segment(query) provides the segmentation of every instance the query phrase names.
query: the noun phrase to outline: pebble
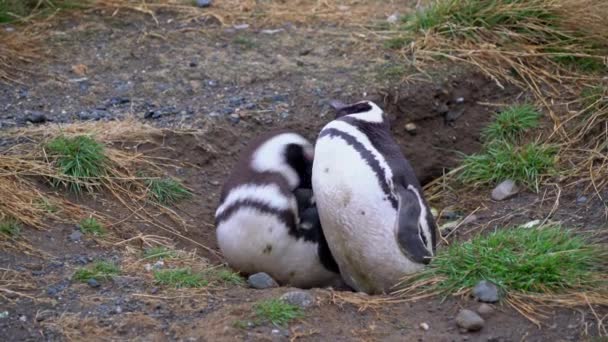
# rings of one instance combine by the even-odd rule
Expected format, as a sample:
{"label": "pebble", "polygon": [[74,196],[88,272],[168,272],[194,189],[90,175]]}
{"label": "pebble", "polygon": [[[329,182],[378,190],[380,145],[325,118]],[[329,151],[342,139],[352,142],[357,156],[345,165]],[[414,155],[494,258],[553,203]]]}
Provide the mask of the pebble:
{"label": "pebble", "polygon": [[2,311],[4,312],[0,312],[0,319],[3,319],[8,317],[9,316],[9,312],[7,311]]}
{"label": "pebble", "polygon": [[101,119],[102,118],[109,116],[108,112],[104,110],[94,109],[95,110],[87,111],[82,111],[78,113],[78,117],[80,120],[87,121],[96,121]]}
{"label": "pebble", "polygon": [[237,25],[233,25],[234,29],[239,30],[243,30],[249,28],[249,24],[239,24]]}
{"label": "pebble", "polygon": [[106,103],[110,106],[116,106],[128,103],[130,103],[130,99],[125,97],[113,97]]}
{"label": "pebble", "polygon": [[470,224],[476,221],[479,218],[474,214],[473,214],[466,217],[465,218],[462,222],[462,225],[465,225]]}
{"label": "pebble", "polygon": [[95,279],[92,278],[88,280],[87,283],[90,287],[95,288],[96,288],[100,287],[100,283]]}
{"label": "pebble", "polygon": [[415,135],[417,130],[417,126],[413,123],[407,123],[405,126],[405,130],[409,133],[413,135]]}
{"label": "pebble", "polygon": [[483,303],[477,308],[476,312],[482,316],[482,317],[487,318],[493,314],[495,310],[494,310],[493,306],[485,303]]}
{"label": "pebble", "polygon": [[21,315],[19,318],[19,319],[21,322],[25,322],[27,321],[27,317],[25,315]]}
{"label": "pebble", "polygon": [[448,220],[455,220],[459,218],[460,216],[460,215],[457,211],[449,209],[444,209],[441,214],[441,218]]}
{"label": "pebble", "polygon": [[314,304],[314,300],[313,296],[309,293],[305,291],[292,291],[284,294],[280,297],[280,299],[290,304],[298,306],[302,308],[306,308],[311,306]]}
{"label": "pebble", "polygon": [[158,270],[163,268],[164,266],[164,261],[162,260],[158,260],[152,267],[153,269]]}
{"label": "pebble", "polygon": [[37,123],[45,123],[43,122],[49,121],[44,113],[36,111],[32,111],[27,113],[25,119],[26,122]]}
{"label": "pebble", "polygon": [[538,226],[541,222],[541,220],[537,220],[539,219],[528,222],[521,226],[524,228],[532,228]]}
{"label": "pebble", "polygon": [[472,292],[473,296],[477,298],[479,301],[489,303],[494,303],[499,301],[499,289],[495,284],[491,282],[486,280],[481,280],[483,281],[478,282],[476,286],[474,287]]}
{"label": "pebble", "polygon": [[259,272],[261,273],[257,273],[250,276],[249,277],[247,281],[249,285],[253,288],[260,289],[264,289],[278,287],[278,285],[274,279],[270,276],[263,272]]}
{"label": "pebble", "polygon": [[398,13],[394,13],[387,18],[387,22],[391,23],[389,24],[394,24],[398,22],[399,18],[399,17]]}
{"label": "pebble", "polygon": [[266,29],[259,31],[263,34],[267,34],[271,35],[284,31],[284,29],[280,28],[282,29]]}
{"label": "pebble", "polygon": [[212,0],[196,0],[196,6],[203,8],[204,8],[208,7],[212,5]]}
{"label": "pebble", "polygon": [[80,231],[74,231],[69,235],[69,239],[74,242],[82,241],[81,240],[81,239],[83,235]]}
{"label": "pebble", "polygon": [[586,196],[580,196],[576,199],[576,203],[580,205],[586,203],[588,199]]}
{"label": "pebble", "polygon": [[473,311],[467,309],[463,309],[459,311],[459,312],[456,318],[456,322],[459,327],[468,331],[478,331],[482,329],[485,323],[483,318]]}
{"label": "pebble", "polygon": [[52,297],[56,296],[66,288],[69,286],[69,281],[65,280],[53,285],[48,287],[46,292],[48,293],[46,294]]}
{"label": "pebble", "polygon": [[501,201],[509,198],[515,195],[519,192],[519,189],[515,182],[511,180],[505,180],[493,189],[491,195],[492,199],[497,201]]}
{"label": "pebble", "polygon": [[419,325],[422,330],[427,331],[431,328],[430,327],[428,323],[424,322],[423,323],[419,323],[421,324]]}

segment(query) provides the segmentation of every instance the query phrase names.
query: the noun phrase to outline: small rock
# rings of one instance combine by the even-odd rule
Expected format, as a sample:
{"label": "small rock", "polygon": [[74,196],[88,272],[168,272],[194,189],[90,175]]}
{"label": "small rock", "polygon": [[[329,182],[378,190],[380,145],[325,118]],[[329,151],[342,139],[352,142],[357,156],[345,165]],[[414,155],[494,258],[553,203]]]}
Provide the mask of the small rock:
{"label": "small rock", "polygon": [[280,330],[276,329],[272,329],[271,332],[273,334],[279,334],[280,332]]}
{"label": "small rock", "polygon": [[100,287],[100,283],[95,279],[92,278],[88,280],[87,283],[90,287],[95,288],[96,288]]}
{"label": "small rock", "polygon": [[25,322],[27,321],[27,317],[25,315],[21,315],[19,318],[19,319],[21,322]]}
{"label": "small rock", "polygon": [[580,196],[576,199],[576,203],[580,205],[586,203],[588,199],[587,197],[583,195],[584,196]]}
{"label": "small rock", "polygon": [[116,106],[128,103],[130,103],[130,99],[125,97],[113,97],[106,103],[110,106]]}
{"label": "small rock", "polygon": [[449,221],[458,219],[461,215],[456,211],[451,209],[444,209],[441,214],[441,218],[442,218]]}
{"label": "small rock", "polygon": [[152,267],[153,269],[158,270],[163,268],[164,266],[164,261],[162,260],[158,260]]}
{"label": "small rock", "polygon": [[532,228],[538,226],[541,222],[541,220],[537,220],[539,219],[528,222],[521,226],[524,228]]}
{"label": "small rock", "polygon": [[87,257],[83,256],[77,256],[75,259],[75,260],[78,264],[85,265],[89,263],[89,259]]}
{"label": "small rock", "polygon": [[462,221],[462,225],[465,225],[470,224],[477,220],[479,218],[475,215],[473,214],[468,216]]}
{"label": "small rock", "polygon": [[428,323],[424,322],[423,323],[419,323],[421,324],[419,325],[422,330],[427,331],[428,331],[430,327]]}
{"label": "small rock", "polygon": [[249,24],[239,24],[237,25],[233,25],[234,29],[239,30],[243,30],[249,28]]}
{"label": "small rock", "polygon": [[80,120],[87,121],[96,121],[109,116],[109,114],[107,111],[98,109],[93,109],[95,110],[87,111],[82,111],[78,113],[78,117]]}
{"label": "small rock", "polygon": [[212,5],[212,0],[196,0],[195,4],[199,7],[204,8],[208,7]]}
{"label": "small rock", "polygon": [[501,201],[509,198],[515,195],[519,192],[519,189],[513,180],[505,180],[493,189],[491,195],[492,199],[497,201]]}
{"label": "small rock", "polygon": [[483,317],[486,318],[490,316],[494,313],[495,310],[494,310],[493,306],[490,305],[485,303],[482,303],[477,309],[476,311]]}
{"label": "small rock", "polygon": [[4,312],[0,312],[0,319],[3,319],[8,317],[9,316],[9,312],[7,311],[2,311]]}
{"label": "small rock", "polygon": [[473,296],[477,298],[479,301],[489,303],[494,303],[499,301],[499,291],[497,286],[491,282],[486,280],[482,280],[475,286],[472,292]]}
{"label": "small rock", "polygon": [[284,29],[280,28],[282,29],[266,29],[259,31],[263,34],[267,34],[271,35],[284,31]]}
{"label": "small rock", "polygon": [[260,289],[265,289],[269,288],[278,287],[278,285],[274,279],[270,276],[263,272],[259,272],[261,273],[257,273],[250,276],[249,277],[247,281],[249,285],[253,288]]}
{"label": "small rock", "polygon": [[483,318],[473,311],[465,309],[461,309],[456,318],[456,322],[459,327],[468,331],[478,331],[482,329],[485,323]]}
{"label": "small rock", "polygon": [[116,306],[115,310],[113,311],[117,314],[121,314],[122,312],[122,308],[120,306]]}
{"label": "small rock", "polygon": [[409,123],[405,125],[405,130],[409,133],[413,135],[415,135],[417,130],[417,126],[413,123]]}
{"label": "small rock", "polygon": [[74,242],[79,242],[81,239],[83,235],[80,231],[74,231],[69,235],[69,239]]}
{"label": "small rock", "polygon": [[144,269],[148,272],[150,272],[152,269],[152,265],[148,263],[144,264]]}
{"label": "small rock", "polygon": [[464,97],[458,97],[455,102],[459,104],[464,103]]}
{"label": "small rock", "polygon": [[159,292],[159,288],[157,287],[153,287],[150,291],[151,294],[155,294]]}
{"label": "small rock", "polygon": [[396,13],[394,13],[387,18],[387,22],[391,23],[389,24],[394,24],[398,22],[399,18],[399,15]]}
{"label": "small rock", "polygon": [[312,295],[307,292],[303,291],[292,291],[284,294],[279,298],[290,304],[298,306],[302,308],[306,308],[312,306],[314,303],[314,299]]}
{"label": "small rock", "polygon": [[49,121],[48,120],[45,114],[41,112],[35,111],[31,112],[28,112],[25,118],[26,123],[27,122],[36,123],[43,123],[47,121]]}
{"label": "small rock", "polygon": [[7,26],[9,27],[6,27],[4,28],[5,32],[14,32],[15,30],[15,28],[13,27]]}

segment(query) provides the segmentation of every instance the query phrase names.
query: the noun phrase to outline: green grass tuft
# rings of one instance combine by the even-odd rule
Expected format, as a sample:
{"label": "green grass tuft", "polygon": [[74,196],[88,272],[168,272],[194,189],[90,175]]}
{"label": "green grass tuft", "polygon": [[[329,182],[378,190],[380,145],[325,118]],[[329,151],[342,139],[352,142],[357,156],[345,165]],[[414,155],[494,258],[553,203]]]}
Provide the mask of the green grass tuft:
{"label": "green grass tuft", "polygon": [[102,261],[97,261],[88,267],[84,268],[80,268],[75,272],[73,276],[73,280],[82,282],[86,282],[90,279],[94,279],[98,281],[105,280],[109,279],[114,276],[120,274],[120,268],[112,262]]}
{"label": "green grass tuft", "polygon": [[145,250],[144,251],[144,258],[147,259],[166,259],[175,258],[177,255],[176,251],[175,251],[163,246],[155,246],[157,247],[152,247]]}
{"label": "green grass tuft", "polygon": [[[491,29],[500,26],[512,27],[519,30],[518,25],[524,22],[533,22],[539,25],[544,24],[551,26],[558,18],[552,11],[544,6],[545,0],[504,0],[490,1],[468,0],[437,0],[427,7],[403,18],[406,30],[414,31],[435,29],[441,32],[456,35],[469,35],[473,33],[475,28],[482,28]],[[459,28],[466,28],[466,30],[459,30]]]}
{"label": "green grass tuft", "polygon": [[58,10],[81,9],[86,8],[90,5],[91,1],[87,0],[15,0],[0,0],[0,23],[8,23],[18,21],[23,18],[26,18],[32,16],[44,16],[49,15]]}
{"label": "green grass tuft", "polygon": [[301,317],[304,315],[302,309],[299,307],[285,302],[285,301],[278,299],[272,299],[259,302],[254,305],[255,316],[263,322],[269,322],[276,326],[284,327],[293,320]]}
{"label": "green grass tuft", "polygon": [[246,49],[251,49],[255,47],[255,43],[249,38],[244,36],[237,36],[233,39],[233,43],[236,45],[238,45]]}
{"label": "green grass tuft", "polygon": [[[67,182],[69,189],[77,193],[81,192],[83,187],[92,190],[92,186],[84,186],[83,182],[97,181],[101,177],[106,174],[107,159],[104,153],[104,149],[103,145],[97,142],[92,138],[88,136],[82,136],[68,137],[60,136],[50,141],[46,146],[50,154],[55,160],[56,165],[64,175],[74,178],[74,180]],[[55,186],[63,182],[60,181],[54,181]]]}
{"label": "green grass tuft", "polygon": [[213,271],[213,277],[225,284],[230,285],[242,286],[245,285],[245,280],[237,273],[229,269],[222,268]]}
{"label": "green grass tuft", "polygon": [[208,285],[208,281],[204,279],[201,274],[194,273],[188,268],[184,268],[180,269],[170,269],[154,271],[154,277],[157,284],[169,286],[176,288],[199,288]]}
{"label": "green grass tuft", "polygon": [[12,238],[16,237],[20,234],[21,230],[21,226],[20,223],[15,220],[11,219],[7,219],[0,222],[0,235],[5,235],[3,236]]}
{"label": "green grass tuft", "polygon": [[517,142],[524,132],[530,129],[538,127],[541,115],[531,104],[524,104],[522,105],[515,105],[507,108],[496,117],[493,123],[483,130],[482,136],[486,142],[489,142],[497,140],[504,140],[510,142]]}
{"label": "green grass tuft", "polygon": [[192,197],[192,193],[176,180],[171,178],[155,178],[147,181],[147,185],[149,189],[149,196],[151,200],[164,205],[174,204],[181,200]]}
{"label": "green grass tuft", "polygon": [[441,250],[426,270],[422,271],[416,278],[418,281],[432,278],[442,279],[434,285],[436,289],[445,294],[454,293],[464,288],[471,288],[482,280],[489,280],[496,284],[504,291],[513,291],[531,293],[558,293],[564,290],[586,288],[591,288],[597,285],[598,275],[604,272],[607,265],[608,256],[606,248],[588,243],[585,239],[559,226],[553,225],[535,228],[516,228],[499,230],[486,236],[478,236],[469,241],[453,244]]}
{"label": "green grass tuft", "polygon": [[543,175],[549,174],[554,171],[555,163],[556,148],[551,146],[534,143],[530,143],[523,146],[517,146],[505,141],[498,140],[491,143],[487,146],[485,151],[477,154],[466,156],[463,162],[463,169],[457,176],[459,180],[466,183],[481,184],[494,184],[509,179],[524,185],[534,190],[538,191],[541,179]]}
{"label": "green grass tuft", "polygon": [[87,218],[82,220],[79,225],[80,230],[82,233],[91,235],[96,236],[101,236],[105,234],[105,230],[101,224],[95,218],[91,217],[92,218]]}
{"label": "green grass tuft", "polygon": [[384,44],[385,48],[397,50],[401,49],[405,47],[412,42],[412,39],[408,37],[401,36],[397,36],[389,39],[384,42]]}
{"label": "green grass tuft", "polygon": [[35,203],[36,208],[43,210],[48,213],[55,213],[59,211],[59,207],[54,203],[47,198],[45,197],[40,197]]}

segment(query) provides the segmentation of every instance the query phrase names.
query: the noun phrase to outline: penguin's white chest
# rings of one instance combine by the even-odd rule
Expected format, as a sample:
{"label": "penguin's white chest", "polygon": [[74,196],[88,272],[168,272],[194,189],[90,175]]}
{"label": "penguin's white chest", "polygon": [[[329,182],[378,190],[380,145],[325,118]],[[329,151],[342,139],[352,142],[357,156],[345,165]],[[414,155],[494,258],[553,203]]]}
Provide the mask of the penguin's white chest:
{"label": "penguin's white chest", "polygon": [[266,272],[281,284],[287,284],[300,287],[326,286],[340,276],[324,268],[318,256],[318,245],[289,235],[288,228],[277,216],[263,213],[253,208],[243,207],[226,220],[220,223],[217,228],[217,235],[219,246],[231,267],[248,274],[260,272]]}
{"label": "penguin's white chest", "polygon": [[340,268],[344,280],[353,288],[370,293],[385,292],[392,286],[407,272],[420,267],[407,259],[400,250],[396,238],[395,225],[397,218],[397,212],[379,182],[379,174],[363,159],[358,151],[339,137],[325,136],[317,141],[312,180],[316,200],[323,229],[330,248]]}

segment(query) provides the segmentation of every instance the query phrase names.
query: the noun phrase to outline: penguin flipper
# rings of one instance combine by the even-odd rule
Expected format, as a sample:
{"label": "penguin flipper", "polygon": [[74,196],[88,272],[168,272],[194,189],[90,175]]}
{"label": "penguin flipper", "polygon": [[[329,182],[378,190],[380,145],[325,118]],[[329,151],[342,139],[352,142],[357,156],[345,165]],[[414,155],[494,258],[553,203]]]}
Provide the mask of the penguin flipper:
{"label": "penguin flipper", "polygon": [[427,248],[421,230],[419,221],[422,208],[417,195],[412,191],[402,186],[397,186],[398,208],[395,231],[398,244],[402,252],[411,260],[418,263],[427,264],[431,261],[432,254]]}

